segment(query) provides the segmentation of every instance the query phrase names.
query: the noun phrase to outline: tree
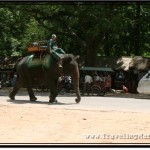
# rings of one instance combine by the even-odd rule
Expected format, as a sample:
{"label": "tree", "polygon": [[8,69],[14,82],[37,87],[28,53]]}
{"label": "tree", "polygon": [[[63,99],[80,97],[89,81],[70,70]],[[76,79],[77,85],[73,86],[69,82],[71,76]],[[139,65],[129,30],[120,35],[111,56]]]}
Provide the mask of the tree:
{"label": "tree", "polygon": [[[3,3],[0,10],[2,15],[0,17],[1,21],[0,28],[5,27],[4,30],[1,30],[2,34],[2,39],[0,40],[1,46],[0,52],[4,55],[8,55],[16,51],[22,53],[22,55],[26,55],[26,47],[28,43],[34,40],[48,40],[53,33],[57,34],[59,46],[63,48],[67,53],[72,53],[76,55],[80,55],[85,57],[85,66],[95,66],[97,56],[120,56],[141,55],[145,56],[149,54],[150,45],[149,44],[150,33],[149,28],[150,27],[149,18],[150,11],[149,6],[149,2],[142,3],[136,2],[73,2],[69,3],[65,2],[59,3],[51,2],[23,2],[23,4],[18,2],[13,3],[9,2],[10,3]],[[2,51],[3,48],[10,49],[6,51]]]}

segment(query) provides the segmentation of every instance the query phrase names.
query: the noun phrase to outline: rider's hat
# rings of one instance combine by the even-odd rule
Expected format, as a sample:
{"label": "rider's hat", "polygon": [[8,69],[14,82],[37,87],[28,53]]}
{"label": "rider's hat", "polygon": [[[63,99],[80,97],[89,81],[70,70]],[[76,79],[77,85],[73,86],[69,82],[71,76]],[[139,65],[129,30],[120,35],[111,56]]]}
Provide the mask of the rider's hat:
{"label": "rider's hat", "polygon": [[52,39],[53,37],[56,38],[56,35],[54,34],[52,34]]}

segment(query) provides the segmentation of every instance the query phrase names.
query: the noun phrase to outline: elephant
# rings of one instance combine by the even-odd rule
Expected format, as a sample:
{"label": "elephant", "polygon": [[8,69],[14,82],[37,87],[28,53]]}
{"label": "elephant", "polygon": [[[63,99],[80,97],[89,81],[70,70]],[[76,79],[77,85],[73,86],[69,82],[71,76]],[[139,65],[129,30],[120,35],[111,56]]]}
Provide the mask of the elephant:
{"label": "elephant", "polygon": [[23,57],[23,58],[16,63],[16,67],[17,77],[16,83],[12,90],[9,94],[9,98],[12,100],[15,100],[15,96],[22,87],[27,89],[29,95],[30,101],[36,101],[37,99],[35,96],[32,88],[43,85],[49,88],[50,89],[49,100],[50,103],[57,102],[56,98],[58,95],[57,86],[58,82],[58,78],[60,75],[64,75],[71,76],[73,87],[75,91],[77,98],[75,99],[76,103],[79,103],[81,99],[79,88],[79,80],[80,76],[79,71],[78,64],[76,60],[78,58],[71,54],[63,54],[62,65],[62,69],[59,68],[58,61],[51,56],[51,55],[47,53],[48,54],[38,55],[31,55]]}

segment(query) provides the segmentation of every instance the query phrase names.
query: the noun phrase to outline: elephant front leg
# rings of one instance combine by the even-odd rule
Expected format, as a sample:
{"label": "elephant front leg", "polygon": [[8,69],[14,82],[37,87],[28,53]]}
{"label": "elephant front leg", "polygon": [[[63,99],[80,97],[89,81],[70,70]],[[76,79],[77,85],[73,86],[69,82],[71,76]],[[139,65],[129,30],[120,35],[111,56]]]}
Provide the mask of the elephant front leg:
{"label": "elephant front leg", "polygon": [[50,103],[57,102],[56,98],[58,94],[57,86],[55,85],[53,85],[50,91],[50,97],[49,95],[50,100],[49,101]]}

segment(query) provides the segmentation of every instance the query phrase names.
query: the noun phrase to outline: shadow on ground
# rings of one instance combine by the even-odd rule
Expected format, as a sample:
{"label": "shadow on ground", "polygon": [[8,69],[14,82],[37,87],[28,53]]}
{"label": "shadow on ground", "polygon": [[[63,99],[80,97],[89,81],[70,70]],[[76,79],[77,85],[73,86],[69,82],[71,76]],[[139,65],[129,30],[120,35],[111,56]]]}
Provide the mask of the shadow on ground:
{"label": "shadow on ground", "polygon": [[[145,99],[150,100],[150,95],[139,94],[125,93],[107,93],[106,95],[102,96],[99,97],[109,97],[124,98],[128,98],[141,99]],[[8,87],[1,89],[0,90],[0,96],[8,96],[10,91],[11,91],[12,88]],[[26,89],[25,88],[21,88],[17,94],[17,96],[28,96],[28,93]],[[49,99],[49,92],[38,92],[34,90],[35,96],[47,96]],[[72,97],[76,96],[75,93],[67,93],[64,95],[59,95],[56,97]],[[82,94],[81,97],[85,97],[89,95],[86,94],[86,92],[84,96]],[[89,97],[92,97],[92,94],[90,94]],[[97,97],[99,96],[94,96]],[[27,101],[29,101],[28,99]],[[37,100],[36,102],[38,102]],[[35,103],[34,101],[33,103]]]}
{"label": "shadow on ground", "polygon": [[8,99],[7,102],[8,102],[16,104],[40,104],[53,105],[73,105],[77,103],[63,103],[58,101],[53,103],[49,103],[47,100],[47,102],[43,101],[38,101],[37,99],[37,101],[23,100],[12,100]]}

